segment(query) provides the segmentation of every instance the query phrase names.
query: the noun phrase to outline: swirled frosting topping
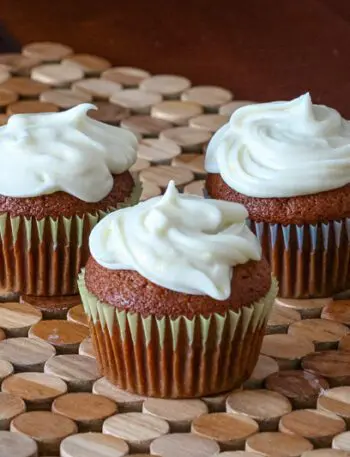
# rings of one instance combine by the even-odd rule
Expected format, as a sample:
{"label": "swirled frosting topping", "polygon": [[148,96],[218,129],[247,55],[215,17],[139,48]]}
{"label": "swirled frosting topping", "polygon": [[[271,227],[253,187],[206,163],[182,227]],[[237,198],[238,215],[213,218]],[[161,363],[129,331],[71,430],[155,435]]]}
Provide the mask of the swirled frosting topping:
{"label": "swirled frosting topping", "polygon": [[208,146],[205,164],[207,171],[211,173],[220,173],[227,185],[238,192],[253,197],[290,197],[318,193],[342,187],[350,182],[350,122],[342,118],[337,111],[326,106],[313,104],[309,93],[288,102],[276,102],[250,105],[241,108],[234,113],[229,122],[216,133]]}
{"label": "swirled frosting topping", "polygon": [[251,260],[261,260],[261,248],[257,239],[245,224],[248,213],[242,205],[223,201],[203,199],[199,197],[179,194],[173,182],[170,182],[165,194],[134,206],[111,213],[95,226],[90,236],[90,251],[95,260],[104,267],[115,270],[119,269],[134,270],[153,283],[174,291],[197,295],[207,295],[219,300],[227,299],[231,293],[231,283],[233,267],[238,264],[243,264]]}
{"label": "swirled frosting topping", "polygon": [[97,107],[89,104],[81,104],[67,111],[59,113],[27,114],[17,114],[10,117],[6,126],[0,127],[0,194],[11,197],[34,197],[59,191],[63,191],[87,202],[97,202],[107,196],[113,187],[113,174],[119,174],[129,169],[136,160],[137,139],[131,132],[99,122],[87,116],[87,111]]}

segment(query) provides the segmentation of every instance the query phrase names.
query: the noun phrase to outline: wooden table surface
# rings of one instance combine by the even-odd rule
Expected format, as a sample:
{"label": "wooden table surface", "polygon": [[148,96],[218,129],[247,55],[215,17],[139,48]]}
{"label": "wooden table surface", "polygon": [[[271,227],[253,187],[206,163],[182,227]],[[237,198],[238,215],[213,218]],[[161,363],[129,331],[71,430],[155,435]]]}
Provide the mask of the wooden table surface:
{"label": "wooden table surface", "polygon": [[175,73],[187,76],[196,84],[215,84],[224,86],[234,91],[236,98],[260,101],[275,99],[286,99],[311,90],[314,101],[329,104],[341,111],[343,115],[350,117],[350,5],[348,0],[187,0],[139,0],[119,2],[112,0],[63,0],[52,2],[45,0],[3,0],[1,18],[9,32],[22,44],[32,41],[46,40],[61,41],[71,46],[78,52],[89,52],[106,57],[116,65],[132,65],[147,69],[154,73]]}

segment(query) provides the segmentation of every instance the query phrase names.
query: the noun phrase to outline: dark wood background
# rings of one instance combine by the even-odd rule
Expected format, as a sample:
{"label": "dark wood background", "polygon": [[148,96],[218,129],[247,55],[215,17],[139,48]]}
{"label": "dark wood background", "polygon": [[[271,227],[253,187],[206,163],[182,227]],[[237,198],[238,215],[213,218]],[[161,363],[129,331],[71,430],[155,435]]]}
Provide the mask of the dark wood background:
{"label": "dark wood background", "polygon": [[60,41],[70,45],[78,52],[89,52],[109,58],[115,65],[140,66],[153,72],[182,74],[189,77],[196,84],[218,84],[232,89],[237,98],[261,101],[273,99],[288,99],[310,90],[315,101],[332,105],[350,118],[350,0],[176,0],[141,0],[137,1],[99,0],[1,0],[2,20],[9,32],[22,44],[32,41],[47,40]]}

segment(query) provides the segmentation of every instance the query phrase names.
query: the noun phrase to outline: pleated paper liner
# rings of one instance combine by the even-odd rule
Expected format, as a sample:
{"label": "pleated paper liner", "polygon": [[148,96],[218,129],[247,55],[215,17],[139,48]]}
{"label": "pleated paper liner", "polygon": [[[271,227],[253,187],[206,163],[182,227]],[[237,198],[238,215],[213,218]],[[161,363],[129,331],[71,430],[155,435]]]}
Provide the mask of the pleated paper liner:
{"label": "pleated paper liner", "polygon": [[350,219],[346,218],[338,221],[331,221],[323,223],[298,225],[294,224],[286,225],[249,221],[250,228],[256,233],[262,245],[264,254],[271,265],[272,271],[279,283],[279,297],[295,298],[328,297],[350,288]]}
{"label": "pleated paper liner", "polygon": [[145,317],[139,313],[122,310],[101,302],[85,288],[84,271],[79,277],[78,284],[84,308],[90,319],[90,326],[93,342],[101,372],[105,376],[120,388],[141,395],[176,398],[198,397],[231,390],[241,385],[250,375],[256,364],[265,330],[267,317],[277,292],[277,282],[273,280],[270,291],[264,298],[248,307],[243,307],[237,312],[229,311],[223,315],[214,313],[207,316],[198,315],[191,319],[184,317],[172,319],[168,316],[157,318],[151,315]]}
{"label": "pleated paper liner", "polygon": [[[81,269],[85,264],[89,256],[88,241],[89,235],[94,225],[108,213],[116,209],[111,207],[106,211],[98,211],[94,213],[86,213],[82,217],[78,216],[67,217],[61,216],[57,218],[47,217],[38,220],[33,217],[27,218],[23,216],[12,217],[7,213],[0,215],[0,288],[13,291],[19,291],[24,295],[48,296],[73,295],[78,293],[76,279]],[[137,204],[141,191],[140,183],[136,183],[131,196],[122,203],[118,204],[118,208]]]}

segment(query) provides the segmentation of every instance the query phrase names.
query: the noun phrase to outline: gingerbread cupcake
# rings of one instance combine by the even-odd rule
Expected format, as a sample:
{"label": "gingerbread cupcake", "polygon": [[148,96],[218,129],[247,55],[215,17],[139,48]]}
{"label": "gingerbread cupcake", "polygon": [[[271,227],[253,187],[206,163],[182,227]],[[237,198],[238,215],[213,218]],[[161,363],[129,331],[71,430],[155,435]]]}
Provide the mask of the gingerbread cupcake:
{"label": "gingerbread cupcake", "polygon": [[89,317],[93,342],[102,374],[119,387],[141,395],[176,398],[195,397],[228,391],[238,386],[249,377],[257,361],[268,314],[276,294],[276,283],[271,277],[270,267],[261,256],[261,247],[257,239],[245,224],[247,213],[242,205],[179,194],[172,181],[164,196],[153,198],[132,208],[123,209],[109,215],[94,228],[90,237],[91,257],[79,279],[79,288],[85,310]]}
{"label": "gingerbread cupcake", "polygon": [[46,296],[69,295],[77,293],[76,281],[78,273],[86,262],[89,254],[88,239],[91,229],[105,214],[137,202],[139,191],[128,170],[136,159],[137,141],[133,134],[125,130],[103,124],[88,117],[87,112],[94,105],[84,104],[65,112],[44,114],[20,114],[10,117],[7,125],[0,128],[0,288],[28,295]]}
{"label": "gingerbread cupcake", "polygon": [[234,113],[229,122],[216,133],[209,144],[206,157],[206,168],[209,173],[206,184],[207,193],[210,197],[244,204],[248,211],[251,227],[261,241],[263,252],[279,282],[279,294],[283,297],[297,298],[326,297],[350,287],[350,273],[349,269],[350,249],[350,123],[342,118],[338,112],[326,106],[313,104],[309,93],[289,102],[278,102],[253,105],[241,108]]}

